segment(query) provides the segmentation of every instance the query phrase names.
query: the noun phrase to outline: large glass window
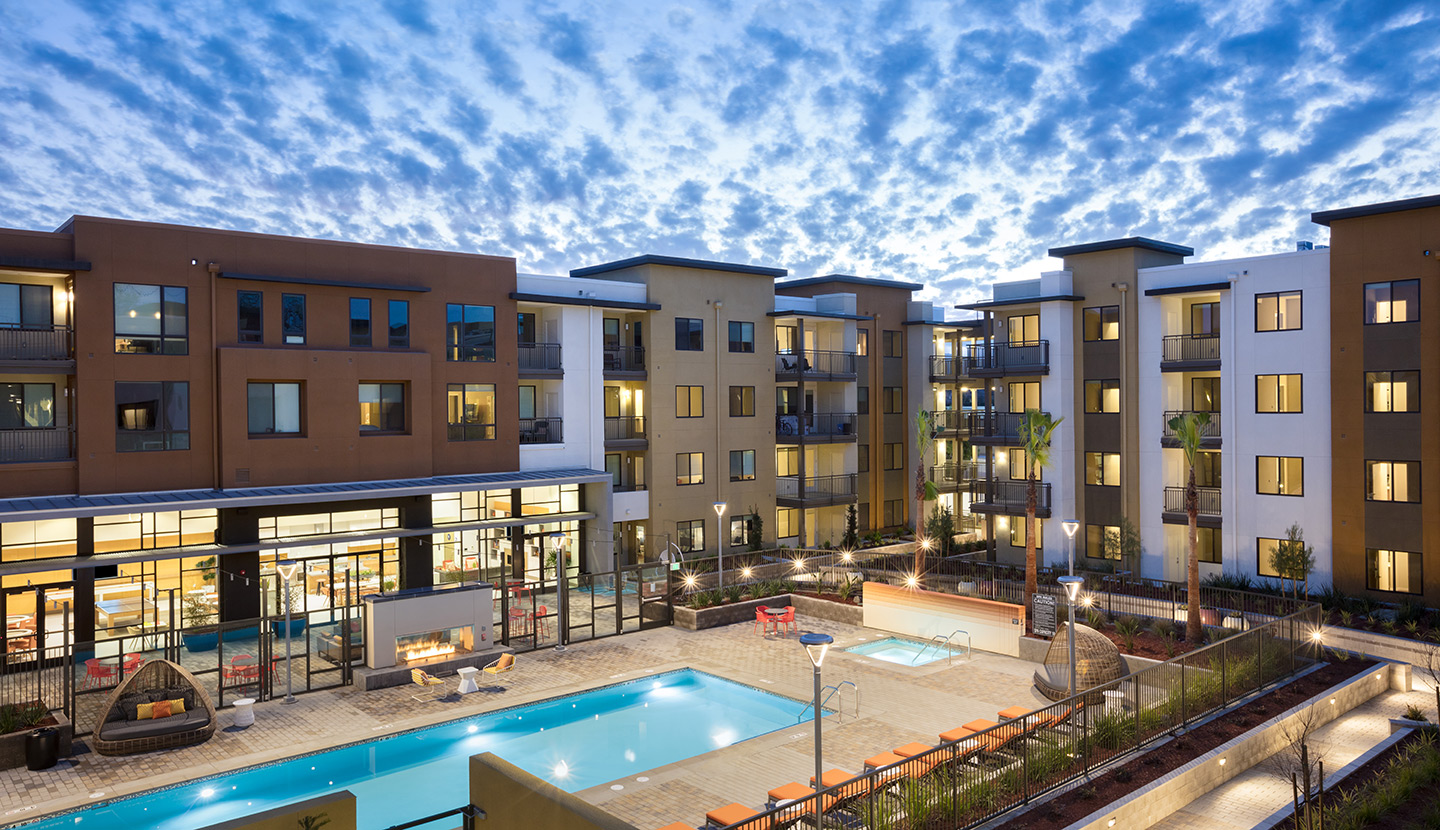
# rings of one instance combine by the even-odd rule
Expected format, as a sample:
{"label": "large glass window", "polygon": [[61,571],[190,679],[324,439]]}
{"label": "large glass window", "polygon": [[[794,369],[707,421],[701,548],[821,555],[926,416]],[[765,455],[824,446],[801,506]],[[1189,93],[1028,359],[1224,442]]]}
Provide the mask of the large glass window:
{"label": "large glass window", "polygon": [[1120,540],[1120,526],[1086,524],[1086,556],[1093,558],[1100,558],[1117,561],[1121,559]]}
{"label": "large glass window", "polygon": [[187,326],[188,312],[187,289],[183,287],[114,283],[115,349],[117,353],[183,355],[188,353]]}
{"label": "large glass window", "polygon": [[256,383],[248,383],[248,430],[251,435],[274,434],[299,434],[301,430],[301,384],[297,382],[275,383],[268,382]]}
{"label": "large glass window", "polygon": [[447,397],[448,441],[491,440],[495,439],[496,421],[495,386],[491,384],[447,384]]}
{"label": "large glass window", "polygon": [[1366,488],[1367,500],[1416,503],[1420,502],[1420,461],[1378,461],[1366,460]]}
{"label": "large glass window", "polygon": [[1023,413],[1028,409],[1040,409],[1040,382],[1010,382],[1008,386],[1009,409],[1010,413],[1019,414]]}
{"label": "large glass window", "polygon": [[1083,309],[1083,320],[1084,340],[1088,342],[1119,339],[1119,305]]}
{"label": "large glass window", "polygon": [[1368,325],[1419,321],[1419,298],[1420,286],[1419,279],[1387,282],[1371,283],[1364,285],[1364,322]]}
{"label": "large glass window", "polygon": [[362,433],[373,432],[403,432],[405,428],[405,383],[360,383],[359,388],[360,420],[358,425]]}
{"label": "large glass window", "polygon": [[[1027,525],[1026,516],[1009,516],[1009,542],[1012,547],[1027,547]],[[1036,534],[1035,544],[1037,549],[1043,549],[1043,532],[1044,526],[1043,521],[1037,518],[1035,522]]]}
{"label": "large glass window", "polygon": [[731,417],[751,417],[755,415],[755,386],[730,386],[729,391],[729,413]]}
{"label": "large glass window", "polygon": [[1280,572],[1272,565],[1272,557],[1283,541],[1279,538],[1257,537],[1257,574],[1266,577],[1280,577]]}
{"label": "large glass window", "polygon": [[306,296],[302,294],[283,294],[281,311],[282,333],[285,345],[302,345],[306,343],[307,331]]}
{"label": "large glass window", "polygon": [[1298,374],[1274,374],[1270,375],[1256,375],[1256,413],[1298,413],[1303,411],[1302,381],[1304,376]]}
{"label": "large glass window", "polygon": [[1303,458],[1292,457],[1257,456],[1257,493],[1274,495],[1303,496]]}
{"label": "large glass window", "polygon": [[903,387],[883,387],[883,401],[885,414],[902,414],[904,411],[904,406]]}
{"label": "large glass window", "polygon": [[777,476],[793,476],[798,475],[799,457],[798,448],[792,447],[778,447],[776,451],[777,471]]}
{"label": "large glass window", "polygon": [[703,351],[703,329],[704,323],[703,319],[676,317],[675,322],[675,350],[680,351]]}
{"label": "large glass window", "polygon": [[1422,555],[1418,552],[1413,552],[1373,549],[1367,549],[1367,588],[1371,590],[1401,593],[1419,594],[1423,592]]}
{"label": "large glass window", "polygon": [[447,360],[454,362],[496,362],[495,344],[496,340],[494,306],[447,304]]}
{"label": "large glass window", "polygon": [[1024,343],[1037,343],[1040,339],[1040,319],[1038,314],[1010,316],[1007,321],[1007,342],[1012,345],[1016,345]]}
{"label": "large glass window", "polygon": [[388,348],[408,349],[410,344],[409,319],[409,301],[392,300],[388,302]]}
{"label": "large glass window", "polygon": [[676,486],[681,486],[701,484],[704,480],[703,471],[704,454],[700,452],[676,453]]}
{"label": "large glass window", "polygon": [[351,347],[368,347],[372,345],[372,312],[370,298],[350,298],[349,303],[349,338]]}
{"label": "large glass window", "polygon": [[1202,335],[1218,335],[1220,331],[1220,302],[1205,302],[1203,303],[1195,303],[1190,307],[1191,325],[1191,334]]}
{"label": "large glass window", "polygon": [[755,518],[755,514],[742,514],[731,517],[730,522],[729,543],[730,547],[741,547],[747,545],[747,531],[750,521]]}
{"label": "large glass window", "polygon": [[676,418],[702,418],[704,414],[704,386],[676,386]]}
{"label": "large glass window", "polygon": [[1220,378],[1216,377],[1197,377],[1191,379],[1191,411],[1200,412],[1217,413],[1221,411],[1221,404],[1220,391],[1221,387]]}
{"label": "large glass window", "polygon": [[755,465],[756,455],[755,450],[733,450],[729,452],[730,470],[730,481],[751,481],[756,479]]}
{"label": "large glass window", "polygon": [[55,385],[48,383],[11,383],[0,383],[0,429],[20,429],[51,428],[55,427]]}
{"label": "large glass window", "polygon": [[0,328],[23,328],[48,329],[53,327],[53,291],[50,286],[37,284],[18,284],[0,283]]}
{"label": "large glass window", "polygon": [[705,521],[701,520],[677,521],[677,544],[683,552],[696,552],[703,551],[705,547],[704,530]]}
{"label": "large glass window", "polygon": [[883,356],[890,358],[903,358],[903,344],[904,338],[902,332],[897,331],[886,330],[882,332],[882,338]]}
{"label": "large glass window", "polygon": [[798,536],[799,508],[779,507],[776,511],[776,533],[777,539],[792,538]]}
{"label": "large glass window", "polygon": [[903,442],[895,442],[883,444],[884,470],[900,470],[904,469],[905,461],[905,446]]}
{"label": "large glass window", "polygon": [[94,547],[95,553],[105,553],[160,549],[200,545],[214,545],[218,526],[218,511],[213,508],[181,511],[166,511],[98,516],[93,521]]}
{"label": "large glass window", "polygon": [[1120,392],[1119,379],[1113,380],[1085,380],[1085,412],[1089,414],[1111,414],[1120,412]]}
{"label": "large glass window", "polygon": [[1091,485],[1119,487],[1120,483],[1120,462],[1121,458],[1119,453],[1086,452],[1085,457],[1085,483]]}
{"label": "large glass window", "polygon": [[263,294],[258,291],[241,290],[237,292],[238,338],[238,343],[263,343]]}
{"label": "large glass window", "polygon": [[754,332],[754,324],[750,322],[730,321],[728,325],[729,333],[729,352],[753,353],[755,349]]}
{"label": "large glass window", "polygon": [[1405,412],[1420,412],[1419,371],[1381,371],[1383,372],[1365,372],[1365,411],[1380,413]]}
{"label": "large glass window", "polygon": [[77,521],[73,518],[32,521],[6,522],[0,525],[0,561],[11,562],[72,556],[76,555]]}
{"label": "large glass window", "polygon": [[145,451],[189,450],[189,427],[188,382],[162,382],[116,382],[115,389],[117,420],[117,452]]}
{"label": "large glass window", "polygon": [[1298,291],[1256,294],[1255,331],[1261,332],[1302,329],[1302,292]]}
{"label": "large glass window", "polygon": [[1204,527],[1197,527],[1197,558],[1199,562],[1214,564],[1222,564],[1222,552],[1221,533],[1214,528]]}

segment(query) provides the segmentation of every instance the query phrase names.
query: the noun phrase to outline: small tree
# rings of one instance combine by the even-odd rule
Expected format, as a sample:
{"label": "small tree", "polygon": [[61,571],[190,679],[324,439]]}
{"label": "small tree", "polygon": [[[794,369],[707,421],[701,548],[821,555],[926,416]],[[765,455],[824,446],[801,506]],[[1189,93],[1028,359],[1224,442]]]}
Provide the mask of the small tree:
{"label": "small tree", "polygon": [[951,551],[955,534],[954,513],[946,506],[942,505],[930,513],[926,526],[926,535],[936,541],[936,550],[940,556],[947,556]]}
{"label": "small tree", "polygon": [[[1266,771],[1273,777],[1286,784],[1294,783],[1297,789],[1296,798],[1305,814],[1310,813],[1310,805],[1305,803],[1318,789],[1320,774],[1328,754],[1323,744],[1317,746],[1312,744],[1315,732],[1323,723],[1318,707],[1313,705],[1298,713],[1280,730],[1281,744],[1280,749],[1264,763]],[[1299,824],[1301,813],[1296,813],[1297,826],[1309,826]]]}
{"label": "small tree", "polygon": [[1037,474],[1049,465],[1052,439],[1055,431],[1064,418],[1055,419],[1048,413],[1032,408],[1024,411],[1019,425],[1018,436],[1024,448],[1026,469],[1026,545],[1024,605],[1027,611],[1027,627],[1031,624],[1031,601],[1038,588],[1036,552],[1036,517],[1038,500],[1037,489]]}
{"label": "small tree", "polygon": [[915,561],[914,574],[917,580],[923,578],[926,552],[920,537],[925,531],[924,516],[924,502],[934,500],[938,495],[938,491],[928,475],[927,459],[935,437],[931,413],[925,409],[916,413],[914,426],[919,460],[916,470],[915,492],[916,510],[914,529],[916,534]]}
{"label": "small tree", "polygon": [[845,531],[842,540],[842,547],[848,550],[852,550],[856,548],[859,540],[858,533],[858,512],[855,504],[850,504],[847,509]]}
{"label": "small tree", "polygon": [[756,506],[752,505],[750,509],[750,514],[746,521],[745,531],[748,549],[753,552],[761,550],[763,543],[763,521]]}
{"label": "small tree", "polygon": [[1144,552],[1140,533],[1137,527],[1127,518],[1121,517],[1118,533],[1111,531],[1106,533],[1105,542],[1106,553],[1117,550],[1124,569],[1129,570],[1137,576],[1140,572],[1140,561]]}
{"label": "small tree", "polygon": [[1304,544],[1303,531],[1296,522],[1287,531],[1287,538],[1280,541],[1272,548],[1269,559],[1270,564],[1282,580],[1289,580],[1291,598],[1298,598],[1303,584],[1305,594],[1308,595],[1308,576],[1315,567],[1314,547]]}
{"label": "small tree", "polygon": [[1195,471],[1197,458],[1206,427],[1209,423],[1210,415],[1206,412],[1187,412],[1169,420],[1168,424],[1185,454],[1188,470],[1184,501],[1188,524],[1187,601],[1187,617],[1186,640],[1194,645],[1202,642],[1204,633],[1200,616],[1198,540],[1198,491]]}

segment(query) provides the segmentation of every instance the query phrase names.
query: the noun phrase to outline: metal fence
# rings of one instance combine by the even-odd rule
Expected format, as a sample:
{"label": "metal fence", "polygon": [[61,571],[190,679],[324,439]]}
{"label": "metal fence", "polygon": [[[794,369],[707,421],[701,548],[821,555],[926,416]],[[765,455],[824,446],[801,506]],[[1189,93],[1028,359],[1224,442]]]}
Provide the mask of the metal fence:
{"label": "metal fence", "polygon": [[1164,336],[1162,340],[1162,363],[1176,363],[1196,361],[1218,361],[1220,357],[1220,334],[1181,334]]}
{"label": "metal fence", "polygon": [[1041,373],[1048,372],[1049,345],[1047,340],[969,345],[965,349],[962,367],[963,374],[971,376],[1000,374]]}
{"label": "metal fence", "polygon": [[[1197,487],[1197,497],[1198,515],[1211,516],[1221,516],[1221,489],[1217,487]],[[1185,487],[1165,487],[1164,492],[1164,511],[1171,513],[1185,513]]]}
{"label": "metal fence", "polygon": [[69,460],[75,458],[74,446],[75,432],[73,428],[37,428],[0,430],[0,462],[36,462]]}
{"label": "metal fence", "polygon": [[0,328],[0,360],[67,360],[73,357],[72,332],[69,327],[55,326],[50,328],[18,328],[8,327]]}
{"label": "metal fence", "polygon": [[561,352],[561,345],[557,343],[517,343],[517,363],[519,371],[554,371],[562,369]]}
{"label": "metal fence", "polygon": [[776,416],[776,434],[779,441],[791,436],[798,436],[802,431],[805,436],[826,437],[855,437],[858,431],[855,413],[807,413],[802,416],[793,414]]}
{"label": "metal fence", "polygon": [[[981,479],[968,482],[967,489],[971,496],[971,508],[987,508],[993,511],[1015,514],[1025,512],[1027,503],[1028,481],[1009,481],[994,479]],[[1037,510],[1048,511],[1051,506],[1051,483],[1036,482]]]}
{"label": "metal fence", "polygon": [[853,376],[856,372],[856,354],[851,352],[812,350],[807,349],[802,352],[781,353],[776,355],[776,376],[816,375],[829,376]]}
{"label": "metal fence", "polygon": [[563,443],[563,420],[558,417],[546,417],[542,418],[519,418],[519,431],[520,443],[527,444]]}

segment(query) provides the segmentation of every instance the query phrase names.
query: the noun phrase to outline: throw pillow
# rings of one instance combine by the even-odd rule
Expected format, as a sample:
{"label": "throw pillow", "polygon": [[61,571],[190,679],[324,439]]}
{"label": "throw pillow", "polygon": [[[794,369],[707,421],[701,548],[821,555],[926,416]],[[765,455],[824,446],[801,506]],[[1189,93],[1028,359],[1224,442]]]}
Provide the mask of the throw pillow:
{"label": "throw pillow", "polygon": [[132,721],[139,719],[137,711],[138,705],[149,702],[148,696],[143,693],[134,693],[122,697],[120,701],[120,707],[123,711],[127,719]]}
{"label": "throw pillow", "polygon": [[146,720],[153,719],[153,709],[155,704],[147,702],[137,705],[137,720]]}
{"label": "throw pillow", "polygon": [[160,701],[152,704],[152,718],[157,719],[168,718],[172,714],[170,701]]}
{"label": "throw pillow", "polygon": [[168,701],[170,707],[171,714],[183,713],[187,711],[185,699],[181,698]]}

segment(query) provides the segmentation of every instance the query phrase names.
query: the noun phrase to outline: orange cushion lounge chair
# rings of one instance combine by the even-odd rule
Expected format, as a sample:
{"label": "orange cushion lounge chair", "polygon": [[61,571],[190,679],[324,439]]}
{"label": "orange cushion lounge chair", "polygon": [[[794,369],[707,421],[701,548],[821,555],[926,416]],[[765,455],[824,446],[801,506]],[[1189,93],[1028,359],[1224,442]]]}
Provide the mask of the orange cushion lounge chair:
{"label": "orange cushion lounge chair", "polygon": [[939,734],[938,736],[941,742],[950,742],[963,740],[975,734],[975,730],[962,726]]}
{"label": "orange cushion lounge chair", "polygon": [[760,812],[738,803],[732,803],[723,807],[717,808],[706,813],[707,827],[716,828],[725,828],[739,825],[744,830],[759,830],[758,823],[754,827],[745,823],[747,819],[760,815]]}
{"label": "orange cushion lounge chair", "polygon": [[1017,705],[1003,710],[997,713],[998,719],[1002,721],[1017,719],[1029,714],[1034,711],[1026,707]]}
{"label": "orange cushion lounge chair", "polygon": [[681,822],[676,821],[658,830],[697,830],[694,826]]}
{"label": "orange cushion lounge chair", "polygon": [[934,748],[933,746],[918,742],[913,742],[894,749],[893,753],[902,757],[907,758],[922,754]]}

